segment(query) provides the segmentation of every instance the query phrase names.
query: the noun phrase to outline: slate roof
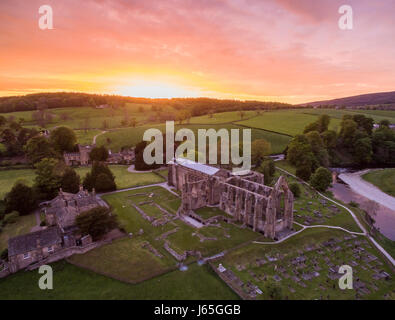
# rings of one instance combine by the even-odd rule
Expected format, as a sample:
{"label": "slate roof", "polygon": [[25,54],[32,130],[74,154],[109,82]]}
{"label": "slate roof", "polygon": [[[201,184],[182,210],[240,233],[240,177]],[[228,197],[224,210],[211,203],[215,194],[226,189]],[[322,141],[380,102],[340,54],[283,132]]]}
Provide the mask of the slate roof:
{"label": "slate roof", "polygon": [[220,169],[210,166],[193,161],[188,159],[182,158],[177,158],[176,160],[175,158],[175,163],[194,170],[204,173],[208,175],[213,175],[217,173]]}
{"label": "slate roof", "polygon": [[[62,241],[58,227],[51,227],[46,229],[39,231],[15,237],[8,240],[8,255],[11,256],[22,254],[32,251],[36,249],[46,247],[60,243]],[[37,245],[39,241],[39,246]]]}

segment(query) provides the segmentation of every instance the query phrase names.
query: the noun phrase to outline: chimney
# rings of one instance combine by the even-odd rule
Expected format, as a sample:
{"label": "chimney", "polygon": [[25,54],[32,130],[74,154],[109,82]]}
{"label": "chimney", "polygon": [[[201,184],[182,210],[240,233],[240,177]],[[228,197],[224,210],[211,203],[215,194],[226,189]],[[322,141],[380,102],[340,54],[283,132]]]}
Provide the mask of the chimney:
{"label": "chimney", "polygon": [[80,192],[83,191],[83,186],[81,185],[80,184],[79,189]]}
{"label": "chimney", "polygon": [[94,187],[92,190],[92,196],[94,196],[95,198],[96,194],[95,189]]}

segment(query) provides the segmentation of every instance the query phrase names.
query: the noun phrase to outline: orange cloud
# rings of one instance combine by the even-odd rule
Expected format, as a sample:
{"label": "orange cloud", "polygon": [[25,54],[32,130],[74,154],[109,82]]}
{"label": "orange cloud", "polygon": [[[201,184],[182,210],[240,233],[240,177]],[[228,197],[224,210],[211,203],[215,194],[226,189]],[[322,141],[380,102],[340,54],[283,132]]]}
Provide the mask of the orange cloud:
{"label": "orange cloud", "polygon": [[331,98],[368,92],[393,90],[395,77],[394,44],[392,40],[395,36],[391,15],[395,6],[393,1],[347,1],[354,7],[355,29],[346,33],[337,28],[338,8],[342,1],[282,0],[165,0],[161,1],[91,0],[48,0],[54,11],[54,30],[41,31],[38,27],[38,10],[42,1],[2,0],[0,4],[0,45],[0,95],[29,92],[63,90],[131,94],[139,92],[149,96],[164,95],[166,90],[171,95],[270,100],[299,103],[308,100]]}

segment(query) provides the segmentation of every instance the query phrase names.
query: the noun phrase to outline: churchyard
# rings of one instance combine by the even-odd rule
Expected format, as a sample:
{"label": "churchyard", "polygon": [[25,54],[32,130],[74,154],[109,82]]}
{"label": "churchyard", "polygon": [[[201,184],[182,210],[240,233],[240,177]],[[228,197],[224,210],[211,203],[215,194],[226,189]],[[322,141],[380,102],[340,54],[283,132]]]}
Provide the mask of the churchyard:
{"label": "churchyard", "polygon": [[[285,299],[394,299],[395,294],[394,289],[395,282],[393,272],[380,254],[366,238],[341,231],[322,228],[308,229],[282,243],[274,245],[254,243],[231,252],[224,257],[211,262],[216,269],[221,263],[220,272],[223,279],[238,290],[249,299],[271,299],[274,291],[277,298]],[[337,273],[340,265],[350,265],[353,269],[354,290],[340,290],[337,280],[343,275]]]}

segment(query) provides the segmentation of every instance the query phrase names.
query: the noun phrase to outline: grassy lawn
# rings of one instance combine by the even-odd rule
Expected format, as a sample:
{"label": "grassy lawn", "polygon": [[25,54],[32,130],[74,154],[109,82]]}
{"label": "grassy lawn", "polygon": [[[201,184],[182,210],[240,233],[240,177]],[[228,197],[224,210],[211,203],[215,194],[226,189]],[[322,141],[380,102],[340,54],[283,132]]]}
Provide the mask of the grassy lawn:
{"label": "grassy lawn", "polygon": [[12,186],[19,180],[21,180],[28,185],[33,185],[34,177],[35,179],[35,174],[33,169],[15,169],[13,170],[1,170],[0,173],[0,199],[3,199],[6,194],[7,193],[11,190]]}
{"label": "grassy lawn", "polygon": [[175,267],[175,262],[171,259],[166,257],[160,258],[156,256],[147,249],[142,247],[144,241],[138,238],[130,239],[121,239],[116,241],[111,244],[100,247],[82,255],[75,255],[69,258],[71,262],[99,273],[111,275],[123,280],[134,282],[139,282],[143,279],[147,279],[159,274],[163,273],[170,268]]}
{"label": "grassy lawn", "polygon": [[162,300],[180,299],[203,300],[234,300],[238,298],[216,275],[207,265],[199,267],[195,264],[189,266],[189,270],[182,272],[177,270],[141,283],[134,285],[121,282],[75,266],[62,261],[52,265],[54,269],[54,290],[40,290],[37,284],[40,276],[37,271],[21,272],[0,280],[0,299],[59,299],[96,299],[107,300],[112,299],[145,300],[155,299]]}
{"label": "grassy lawn", "polygon": [[296,168],[286,160],[279,160],[281,161],[276,161],[275,164],[278,167],[285,170],[290,173],[294,175],[296,174]]}
{"label": "grassy lawn", "polygon": [[[358,297],[364,299],[383,299],[384,295],[395,289],[395,280],[374,280],[373,275],[378,270],[386,271],[393,278],[394,273],[377,251],[365,238],[360,236],[350,239],[344,239],[349,235],[341,231],[318,228],[304,231],[280,244],[274,246],[270,245],[252,244],[233,251],[216,263],[222,263],[226,268],[230,269],[245,283],[250,282],[256,285],[263,291],[263,295],[258,295],[257,299],[271,299],[266,289],[269,284],[279,287],[283,299],[304,299],[308,300],[317,299],[356,299],[356,290],[340,290],[338,286],[338,279],[329,279],[328,274],[330,266],[342,265],[346,264],[351,265],[352,260],[358,263],[353,266],[354,279],[358,278],[366,285],[370,292],[365,295]],[[376,256],[377,260],[367,263],[362,259],[356,259],[352,250],[357,247],[364,247],[363,259],[369,254]],[[294,267],[291,261],[302,254],[307,258],[304,266]],[[319,275],[310,280],[303,280],[302,274],[318,270]],[[335,239],[337,243],[332,247],[323,245],[326,240]],[[297,276],[305,287],[294,281],[295,271],[298,271]],[[267,257],[277,257],[276,261],[270,262]],[[262,265],[257,262],[262,258],[267,261]],[[275,274],[281,278],[277,283],[274,279]]]}
{"label": "grassy lawn", "polygon": [[375,170],[368,173],[362,176],[363,179],[373,184],[383,191],[384,192],[390,195],[395,197],[395,168],[390,169],[376,170]]}
{"label": "grassy lawn", "polygon": [[226,216],[227,214],[218,208],[216,207],[205,207],[195,210],[195,212],[205,220],[215,216],[223,215]]}
{"label": "grassy lawn", "polygon": [[29,215],[23,216],[18,217],[17,221],[16,222],[11,224],[7,224],[2,230],[0,233],[0,252],[1,252],[6,248],[8,247],[8,239],[10,238],[30,232],[31,228],[35,226],[36,225],[36,221],[34,213]]}
{"label": "grassy lawn", "polygon": [[[166,181],[165,179],[154,173],[150,172],[136,173],[132,173],[126,170],[130,166],[120,165],[110,165],[109,167],[115,176],[116,186],[117,184],[117,189],[123,189],[132,187],[145,185],[158,183]],[[77,173],[79,174],[82,180],[85,176],[91,169],[90,167],[80,167],[76,169]]]}
{"label": "grassy lawn", "polygon": [[[294,110],[289,110],[285,111],[281,111],[265,112],[261,115],[248,120],[239,122],[241,124],[253,128],[263,129],[293,136],[303,133],[303,129],[309,124],[317,120],[319,116],[313,115],[300,113]],[[331,119],[330,125],[330,129],[337,131],[340,125],[340,119]]]}
{"label": "grassy lawn", "polygon": [[[249,228],[240,228],[234,225],[221,222],[221,228],[217,227],[205,227],[198,229],[182,225],[184,223],[179,220],[178,225],[182,228],[178,232],[171,235],[167,238],[169,240],[171,248],[175,249],[179,253],[189,250],[197,250],[201,252],[204,257],[216,254],[246,242],[262,238],[262,234],[254,232]],[[199,233],[208,238],[217,238],[217,240],[208,240],[201,242],[199,237],[192,233]]]}

